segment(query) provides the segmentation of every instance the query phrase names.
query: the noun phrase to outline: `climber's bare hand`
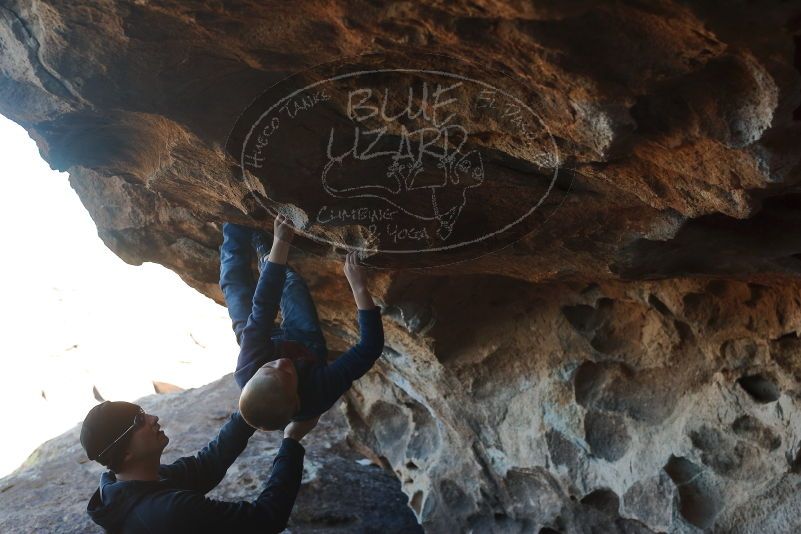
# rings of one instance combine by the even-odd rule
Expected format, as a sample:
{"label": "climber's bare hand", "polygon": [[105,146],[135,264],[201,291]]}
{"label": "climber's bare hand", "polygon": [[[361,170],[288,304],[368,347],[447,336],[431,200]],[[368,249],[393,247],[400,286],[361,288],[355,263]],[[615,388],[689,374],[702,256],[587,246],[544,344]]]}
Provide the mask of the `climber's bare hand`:
{"label": "climber's bare hand", "polygon": [[282,214],[278,214],[274,221],[274,239],[286,242],[287,243],[291,243],[294,237],[295,233],[294,229],[290,221]]}

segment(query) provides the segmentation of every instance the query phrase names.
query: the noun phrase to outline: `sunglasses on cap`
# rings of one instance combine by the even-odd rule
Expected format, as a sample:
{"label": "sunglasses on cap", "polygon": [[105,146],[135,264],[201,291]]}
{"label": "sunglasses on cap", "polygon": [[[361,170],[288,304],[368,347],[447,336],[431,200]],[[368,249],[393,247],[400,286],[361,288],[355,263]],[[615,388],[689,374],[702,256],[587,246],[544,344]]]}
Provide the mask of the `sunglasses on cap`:
{"label": "sunglasses on cap", "polygon": [[145,421],[146,412],[140,407],[138,412],[135,416],[132,424],[117,438],[108,446],[95,457],[98,459],[111,449],[127,435],[133,430],[141,426]]}

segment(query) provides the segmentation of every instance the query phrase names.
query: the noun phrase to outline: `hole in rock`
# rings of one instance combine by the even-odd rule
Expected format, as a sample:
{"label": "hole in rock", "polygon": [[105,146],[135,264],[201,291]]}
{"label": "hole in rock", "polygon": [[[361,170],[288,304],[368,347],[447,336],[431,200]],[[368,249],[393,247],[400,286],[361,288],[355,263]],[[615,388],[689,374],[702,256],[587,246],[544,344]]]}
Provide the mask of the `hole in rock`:
{"label": "hole in rock", "polygon": [[789,450],[786,453],[786,458],[788,462],[790,472],[797,474],[801,473],[801,447],[794,456]]}
{"label": "hole in rock", "polygon": [[423,498],[423,493],[424,492],[420,491],[415,492],[410,501],[410,505],[419,517],[421,510],[421,506]]}
{"label": "hole in rock", "polygon": [[691,327],[685,322],[678,320],[674,320],[674,327],[676,330],[682,343],[692,340],[694,336]]}
{"label": "hole in rock", "polygon": [[586,332],[591,330],[594,322],[595,310],[592,306],[586,305],[576,305],[574,306],[566,306],[562,308],[562,312],[570,324],[577,330],[581,332]]}
{"label": "hole in rock", "polygon": [[603,374],[601,366],[591,361],[584,361],[576,371],[574,377],[574,393],[576,402],[585,407],[590,399],[591,400],[599,386],[603,383]]}
{"label": "hole in rock", "polygon": [[414,462],[410,461],[406,463],[406,468],[411,470],[415,470],[419,468],[418,467]]}
{"label": "hole in rock", "polygon": [[679,512],[686,521],[693,525],[703,529],[711,527],[721,508],[721,502],[712,492],[703,476],[704,470],[685,458],[672,456],[664,467],[665,471],[675,484],[679,493]]}
{"label": "hole in rock", "polygon": [[561,532],[557,530],[547,527],[543,527],[539,532],[538,534],[561,534]]}
{"label": "hole in rock", "polygon": [[656,295],[650,294],[647,300],[649,304],[661,314],[667,316],[672,316],[672,312],[670,310]]}
{"label": "hole in rock", "polygon": [[784,334],[773,340],[771,341],[782,343],[780,342],[796,340],[799,338],[795,332],[790,332],[785,334]]}
{"label": "hole in rock", "polygon": [[585,496],[581,499],[581,503],[592,507],[609,515],[616,516],[619,511],[619,497],[615,492],[607,488],[604,488],[595,490]]}
{"label": "hole in rock", "polygon": [[546,433],[546,439],[549,453],[551,459],[556,466],[566,466],[571,470],[576,469],[580,462],[580,453],[575,445],[559,432],[552,429]]}
{"label": "hole in rock", "polygon": [[689,293],[684,295],[682,299],[684,308],[686,313],[692,313],[697,310],[703,308],[704,300],[704,295],[699,293]]}
{"label": "hole in rock", "polygon": [[600,412],[592,410],[587,413],[584,420],[585,438],[593,454],[610,462],[615,462],[625,455],[629,447],[630,437],[624,419],[617,415]]}
{"label": "hole in rock", "polygon": [[761,374],[742,376],[737,382],[754,400],[760,403],[769,403],[778,400],[781,392],[773,381]]}
{"label": "hole in rock", "polygon": [[713,280],[708,283],[706,287],[706,291],[711,294],[719,297],[723,296],[727,291],[730,285],[724,280]]}

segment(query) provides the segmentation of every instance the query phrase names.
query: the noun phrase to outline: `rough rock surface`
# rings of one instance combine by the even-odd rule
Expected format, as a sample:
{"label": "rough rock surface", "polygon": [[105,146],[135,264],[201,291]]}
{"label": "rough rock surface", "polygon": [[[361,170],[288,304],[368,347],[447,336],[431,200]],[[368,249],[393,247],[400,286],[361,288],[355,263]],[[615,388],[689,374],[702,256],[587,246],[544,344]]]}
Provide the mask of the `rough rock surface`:
{"label": "rough rock surface", "polygon": [[[346,443],[347,425],[338,408],[334,408],[322,418],[316,429],[303,440],[306,451],[303,480],[287,532],[306,533],[382,532],[402,534],[421,531],[396,480],[392,476],[354,452]],[[79,444],[79,425],[72,430],[45,443],[14,473],[0,480],[0,530],[5,533],[49,532],[53,533],[101,532],[86,514],[86,505],[96,487],[103,467],[88,460]],[[138,401],[148,412],[156,414],[170,439],[163,458],[166,463],[195,452],[212,439],[235,407],[238,390],[230,374],[204,387],[183,392],[149,396]],[[257,432],[249,441],[248,446],[229,470],[223,481],[209,494],[211,498],[234,501],[255,499],[266,481],[281,440],[280,433]]]}
{"label": "rough rock surface", "polygon": [[[789,532],[801,529],[801,409],[801,282],[801,121],[801,14],[795,2],[640,1],[314,2],[85,2],[4,0],[0,6],[0,111],[26,127],[52,166],[66,171],[108,246],[130,264],[153,260],[176,270],[188,284],[220,301],[216,284],[221,220],[264,226],[268,218],[232,171],[223,147],[235,118],[267,86],[315,64],[368,51],[388,50],[417,59],[421,49],[462,57],[509,74],[549,103],[543,115],[562,153],[561,204],[537,230],[493,254],[429,270],[381,269],[370,280],[386,310],[386,357],[348,395],[347,413],[353,440],[397,474],[419,520],[428,531],[523,532]],[[332,347],[339,350],[354,338],[353,306],[334,251],[302,242],[290,261],[309,280]],[[512,153],[504,133],[488,126],[481,147],[492,151],[492,164],[525,178],[526,153]],[[277,205],[299,195],[291,178],[274,177],[267,197]]]}

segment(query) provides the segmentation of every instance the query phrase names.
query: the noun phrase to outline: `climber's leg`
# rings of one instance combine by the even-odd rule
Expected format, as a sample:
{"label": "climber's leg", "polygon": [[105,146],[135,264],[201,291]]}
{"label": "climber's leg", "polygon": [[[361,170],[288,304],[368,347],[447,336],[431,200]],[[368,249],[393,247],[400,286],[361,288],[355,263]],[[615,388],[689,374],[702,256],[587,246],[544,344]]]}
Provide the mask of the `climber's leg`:
{"label": "climber's leg", "polygon": [[229,315],[232,321],[232,326],[238,343],[241,343],[241,335],[252,309],[252,302],[255,286],[251,270],[252,253],[251,244],[251,230],[246,227],[231,223],[223,223],[223,243],[220,248],[220,286],[224,295]]}

